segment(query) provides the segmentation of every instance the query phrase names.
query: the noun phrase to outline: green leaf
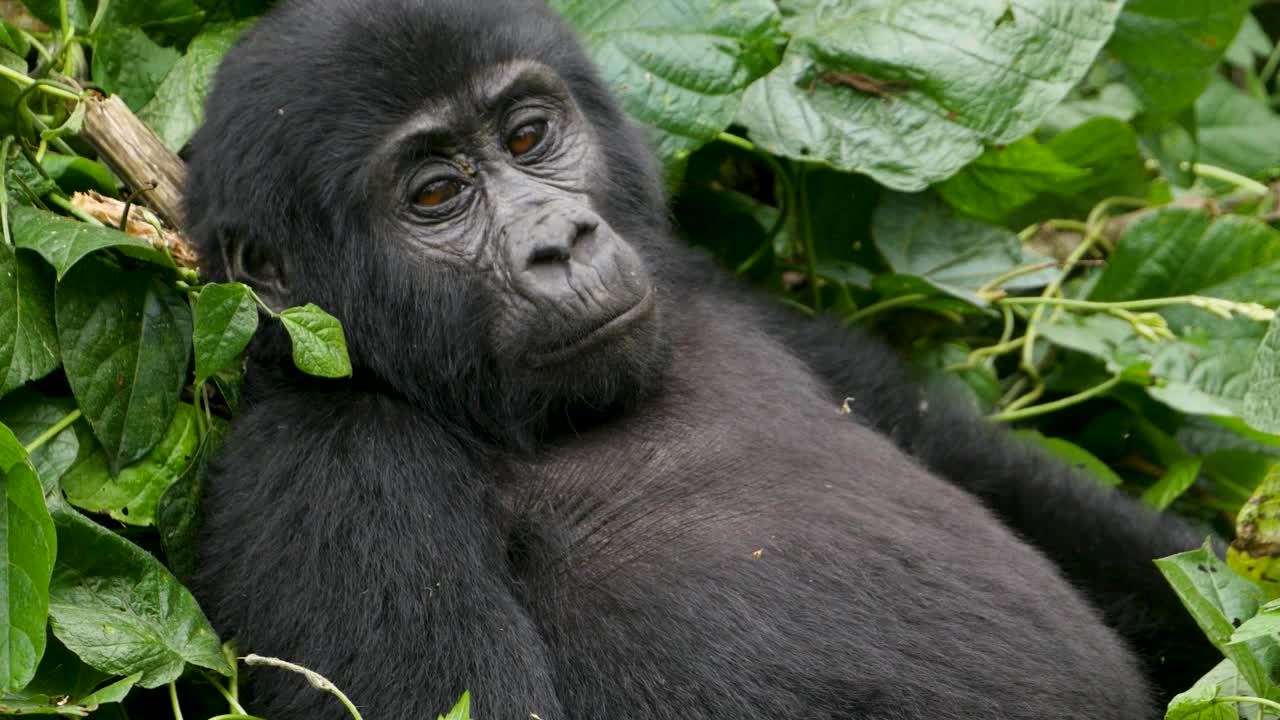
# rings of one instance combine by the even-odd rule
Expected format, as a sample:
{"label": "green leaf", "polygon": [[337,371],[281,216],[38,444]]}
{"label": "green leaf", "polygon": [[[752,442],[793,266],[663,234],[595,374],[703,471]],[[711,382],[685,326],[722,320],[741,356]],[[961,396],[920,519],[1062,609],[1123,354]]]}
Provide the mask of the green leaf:
{"label": "green leaf", "polygon": [[1076,444],[1061,438],[1046,436],[1035,430],[1020,430],[1013,433],[1019,437],[1034,442],[1043,448],[1047,453],[1068,465],[1103,487],[1111,488],[1123,486],[1123,479],[1118,475],[1111,468],[1092,453]]}
{"label": "green leaf", "polygon": [[0,424],[0,471],[4,471],[23,461],[27,455],[24,445],[17,438],[12,430],[4,425]]}
{"label": "green leaf", "polygon": [[1250,320],[1222,321],[1210,317],[1203,327],[1191,326],[1180,330],[1178,339],[1156,343],[1138,336],[1129,322],[1108,315],[1064,313],[1039,326],[1041,335],[1054,344],[1081,352],[1103,360],[1111,371],[1117,373],[1138,364],[1146,364],[1156,383],[1145,387],[1151,396],[1187,414],[1239,417],[1243,398],[1247,389],[1249,364],[1262,337],[1263,325]]}
{"label": "green leaf", "polygon": [[1159,559],[1155,563],[1211,642],[1229,659],[1233,661],[1249,684],[1257,689],[1272,687],[1268,672],[1279,648],[1271,638],[1259,638],[1244,644],[1232,643],[1235,625],[1255,615],[1264,598],[1260,589],[1232,571],[1213,554],[1207,541],[1202,548]]}
{"label": "green leaf", "polygon": [[1166,509],[1179,497],[1194,484],[1199,474],[1203,460],[1197,458],[1188,458],[1171,464],[1160,480],[1145,491],[1141,498],[1142,502],[1155,510],[1162,511]]}
{"label": "green leaf", "polygon": [[59,189],[68,194],[83,191],[93,190],[109,196],[117,195],[117,182],[109,170],[101,164],[83,157],[47,152],[41,161],[41,166],[57,184]]}
{"label": "green leaf", "polygon": [[1280,315],[1272,321],[1257,351],[1249,374],[1248,387],[1243,400],[1243,419],[1258,430],[1280,435]]}
{"label": "green leaf", "polygon": [[304,372],[321,377],[334,378],[351,376],[352,371],[342,327],[338,320],[313,304],[291,308],[280,313],[279,318],[283,323],[292,341],[292,354],[295,365]]}
{"label": "green leaf", "polygon": [[25,207],[12,208],[11,226],[16,246],[37,252],[54,267],[60,280],[81,260],[98,250],[112,248],[127,252],[132,257],[168,267],[175,267],[172,259],[145,240],[116,230],[69,219],[46,211]]}
{"label": "green leaf", "polygon": [[[976,294],[977,290],[1013,269],[1049,261],[1023,249],[1016,235],[1008,230],[984,223],[954,218],[944,205],[928,194],[886,193],[873,217],[873,235],[877,247],[894,272],[918,277],[939,290],[979,306],[988,302]],[[1047,267],[1013,279],[1001,286],[1006,289],[1026,289],[1046,285],[1058,272],[1057,268]]]}
{"label": "green leaf", "polygon": [[[9,198],[20,207],[30,206],[33,197],[40,198],[58,189],[56,183],[39,168],[28,161],[24,154],[16,154],[8,159],[6,166],[7,175],[6,180]],[[3,81],[0,79],[0,102],[4,102]],[[0,113],[0,132],[4,131],[4,116]],[[22,213],[11,211],[11,226],[14,221],[14,216]],[[0,60],[4,59],[5,52],[0,49]],[[16,237],[17,230],[11,228]]]}
{"label": "green leaf", "polygon": [[438,720],[472,720],[470,709],[470,696],[468,691],[464,691],[459,700],[446,716],[438,716]]}
{"label": "green leaf", "polygon": [[180,54],[177,50],[160,46],[149,38],[139,27],[121,26],[99,34],[96,40],[92,61],[94,81],[110,94],[119,95],[130,108],[136,111],[142,108],[153,98],[164,79],[178,61]]}
{"label": "green leaf", "polygon": [[[1280,509],[1280,463],[1269,457],[1267,471],[1248,500],[1239,510],[1236,520],[1236,536],[1228,550],[1227,563],[1237,572],[1262,586],[1274,597],[1280,595]],[[1244,481],[1245,477],[1236,477],[1237,482]],[[1242,639],[1237,632],[1236,640]]]}
{"label": "green leaf", "polygon": [[219,640],[190,593],[148,552],[65,507],[54,512],[60,552],[51,584],[49,613],[55,635],[85,662],[102,671],[114,675],[143,674],[137,685],[146,688],[158,687],[179,678],[188,663],[228,675],[233,672],[222,653]]}
{"label": "green leaf", "polygon": [[[1234,696],[1252,696],[1253,692],[1230,660],[1224,660],[1189,689],[1177,695],[1170,701],[1165,720],[1239,720],[1245,716],[1238,712],[1235,705],[1218,701],[1217,697],[1222,694]],[[1227,692],[1223,693],[1223,688],[1230,688]]]}
{"label": "green leaf", "polygon": [[113,471],[142,457],[165,435],[177,410],[179,393],[186,377],[191,339],[191,313],[186,301],[178,292],[149,272],[116,269],[96,259],[79,263],[58,285],[56,297],[58,332],[67,379],[83,413],[111,461]]}
{"label": "green leaf", "polygon": [[1280,136],[1280,119],[1266,103],[1242,92],[1225,79],[1215,78],[1195,103],[1196,121],[1195,134],[1180,126],[1170,126],[1159,137],[1160,156],[1172,165],[1180,161],[1193,161],[1225,168],[1250,177],[1262,177],[1264,173],[1280,164],[1280,145],[1271,139]]}
{"label": "green leaf", "polygon": [[207,483],[208,463],[221,444],[226,424],[215,419],[214,423],[197,449],[194,458],[182,474],[165,492],[161,498],[156,513],[156,522],[162,546],[170,569],[179,577],[189,576],[197,570],[197,544],[204,519],[203,504]]}
{"label": "green leaf", "polygon": [[[865,173],[893,189],[913,192],[949,177],[991,145],[1009,144],[1027,135],[1084,75],[1113,28],[1121,3],[1066,0],[872,0],[838,3],[815,0],[785,0],[781,4],[792,40],[779,67],[747,90],[738,118],[756,144],[770,152],[792,158],[824,162],[841,170]],[[851,73],[890,85],[883,93],[868,92],[826,73]]]}
{"label": "green leaf", "polygon": [[1245,17],[1240,29],[1235,38],[1228,47],[1224,55],[1225,61],[1243,68],[1254,69],[1258,60],[1267,58],[1274,46],[1262,24],[1251,13]]}
{"label": "green leaf", "polygon": [[32,679],[45,648],[50,579],[58,547],[52,519],[46,506],[40,480],[28,464],[20,463],[11,466],[0,477],[3,483],[6,501],[0,519],[0,604],[0,695],[22,688]]}
{"label": "green leaf", "polygon": [[154,97],[136,113],[165,143],[169,148],[177,152],[186,144],[204,119],[204,105],[213,75],[222,58],[249,24],[242,22],[218,26],[204,30],[191,41],[186,54],[177,60],[155,91]]}
{"label": "green leaf", "polygon": [[679,163],[697,148],[715,138],[733,121],[744,88],[777,65],[775,45],[780,39],[778,10],[767,0],[718,0],[714,2],[685,2],[678,0],[603,3],[596,0],[551,0],[550,5],[575,27],[607,84],[632,116],[658,129],[657,145],[660,156],[670,165]]}
{"label": "green leaf", "polygon": [[1090,296],[1094,300],[1111,301],[1190,294],[1200,294],[1234,300],[1257,302],[1272,307],[1280,305],[1280,232],[1254,219],[1236,215],[1224,215],[1216,218],[1201,210],[1172,206],[1166,206],[1144,214],[1127,227]]}
{"label": "green leaf", "polygon": [[1220,59],[1239,30],[1250,6],[1250,0],[1127,0],[1107,49],[1121,63],[1126,80],[1143,102],[1147,113],[1157,119],[1173,118],[1192,104],[1209,83]]}
{"label": "green leaf", "polygon": [[[53,278],[47,267],[36,257],[17,251],[0,241],[0,396],[29,381],[41,378],[58,367],[58,347],[53,315]],[[16,212],[23,208],[11,208]]]}
{"label": "green leaf", "polygon": [[1031,201],[1040,193],[1054,191],[1066,193],[1089,175],[1088,171],[1064,162],[1050,149],[1028,137],[1008,145],[990,149],[955,175],[936,186],[936,190],[953,207],[967,215],[994,223],[1002,222],[1009,213]]}
{"label": "green leaf", "polygon": [[[49,398],[30,388],[24,388],[6,396],[0,403],[0,421],[11,428],[20,442],[26,446],[45,433],[77,408],[75,402],[67,397]],[[82,454],[86,455],[97,445],[86,422],[79,420],[47,440],[27,458],[46,487],[46,493],[57,487],[60,479]]]}
{"label": "green leaf", "polygon": [[94,513],[106,513],[119,522],[139,526],[153,525],[160,498],[187,471],[195,454],[198,443],[195,410],[190,404],[178,404],[173,420],[161,441],[152,448],[144,458],[124,468],[116,476],[111,473],[107,456],[101,451],[91,454],[71,468],[62,479],[62,487],[69,503]]}
{"label": "green leaf", "polygon": [[252,291],[245,285],[238,283],[211,284],[202,289],[196,304],[193,339],[196,361],[196,383],[204,382],[218,372],[237,362],[258,327],[258,310]]}

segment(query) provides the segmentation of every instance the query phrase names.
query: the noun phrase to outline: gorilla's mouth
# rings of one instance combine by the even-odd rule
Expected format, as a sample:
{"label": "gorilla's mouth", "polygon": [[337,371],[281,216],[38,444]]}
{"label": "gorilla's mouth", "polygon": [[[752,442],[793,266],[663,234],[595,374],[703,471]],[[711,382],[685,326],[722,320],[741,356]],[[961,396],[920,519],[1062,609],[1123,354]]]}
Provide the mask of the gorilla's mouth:
{"label": "gorilla's mouth", "polygon": [[533,353],[528,356],[530,366],[537,369],[563,363],[583,353],[594,349],[627,333],[633,324],[651,315],[656,307],[656,290],[651,286],[643,297],[628,309],[617,315],[583,337],[564,347],[549,352]]}

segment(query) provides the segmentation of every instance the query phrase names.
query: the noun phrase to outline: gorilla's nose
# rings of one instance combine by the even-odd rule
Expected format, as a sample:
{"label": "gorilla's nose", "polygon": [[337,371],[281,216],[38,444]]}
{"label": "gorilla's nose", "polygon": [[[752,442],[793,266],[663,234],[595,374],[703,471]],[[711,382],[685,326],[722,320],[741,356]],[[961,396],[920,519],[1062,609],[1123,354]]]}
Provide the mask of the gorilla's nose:
{"label": "gorilla's nose", "polygon": [[632,287],[639,278],[643,265],[633,249],[599,217],[586,213],[547,213],[533,220],[524,229],[510,234],[512,240],[508,253],[513,278],[525,296],[536,301],[558,305],[586,305],[590,315],[635,301]]}

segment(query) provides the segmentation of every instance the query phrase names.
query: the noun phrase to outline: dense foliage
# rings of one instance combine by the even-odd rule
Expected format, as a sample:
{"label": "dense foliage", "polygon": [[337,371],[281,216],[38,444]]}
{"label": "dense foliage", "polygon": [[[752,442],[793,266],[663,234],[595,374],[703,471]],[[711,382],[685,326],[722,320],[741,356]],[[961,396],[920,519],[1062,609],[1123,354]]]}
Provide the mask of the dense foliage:
{"label": "dense foliage", "polygon": [[[825,311],[889,336],[942,391],[963,393],[994,421],[1008,423],[1100,482],[1235,540],[1224,564],[1208,548],[1161,560],[1161,567],[1225,660],[1170,705],[1169,718],[1280,717],[1280,513],[1280,184],[1280,86],[1280,5],[1242,0],[704,0],[551,0],[577,29],[630,114],[650,126],[667,169],[680,230],[727,265],[805,313]],[[30,0],[8,3],[0,34],[0,482],[0,713],[149,718],[157,700],[196,716],[245,717],[236,697],[236,649],[222,644],[179,579],[192,571],[205,464],[238,402],[242,353],[262,318],[286,325],[301,370],[330,378],[351,372],[338,322],[313,305],[272,314],[243,284],[207,284],[179,261],[157,216],[136,205],[126,223],[100,211],[104,198],[135,198],[82,137],[86,91],[118,95],[176,152],[198,127],[211,74],[223,53],[268,3],[263,0]]]}

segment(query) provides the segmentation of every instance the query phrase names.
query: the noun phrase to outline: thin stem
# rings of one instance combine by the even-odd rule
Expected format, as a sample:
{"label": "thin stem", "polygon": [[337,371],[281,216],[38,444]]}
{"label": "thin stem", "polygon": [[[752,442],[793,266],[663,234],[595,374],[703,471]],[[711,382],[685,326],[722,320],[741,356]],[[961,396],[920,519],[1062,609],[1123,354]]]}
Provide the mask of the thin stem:
{"label": "thin stem", "polygon": [[1049,402],[1018,409],[1008,410],[988,416],[988,419],[994,422],[1011,422],[1047,414],[1076,405],[1107,392],[1122,382],[1122,377],[1118,375],[1098,385],[1070,396]]}
{"label": "thin stem", "polygon": [[[227,702],[233,714],[242,716],[248,714],[245,709],[238,701],[236,697],[219,683],[211,679],[210,682],[213,686],[224,698]],[[232,675],[233,681],[236,676]]]}
{"label": "thin stem", "polygon": [[32,454],[68,427],[82,416],[82,411],[78,408],[69,413],[26,446],[25,450],[28,455]]}
{"label": "thin stem", "polygon": [[1268,57],[1259,75],[1260,85],[1265,89],[1273,79],[1278,67],[1280,67],[1280,43],[1276,43]]}
{"label": "thin stem", "polygon": [[1012,304],[1061,307],[1068,308],[1099,311],[1122,310],[1137,310],[1157,308],[1189,303],[1198,296],[1175,296],[1159,298],[1149,298],[1136,300],[1109,302],[1078,300],[1065,298],[1045,297],[1020,297],[1012,296],[996,300],[1000,304]]}
{"label": "thin stem", "polygon": [[1269,191],[1267,186],[1257,181],[1227,169],[1207,164],[1183,161],[1179,163],[1179,168],[1184,172],[1189,171],[1198,176],[1224,182],[1232,185],[1241,190],[1257,195],[1266,195]]}
{"label": "thin stem", "polygon": [[1033,224],[1020,231],[1018,235],[1020,241],[1025,242],[1029,240],[1033,237],[1044,227],[1049,227],[1055,230],[1066,230],[1079,232],[1083,232],[1087,231],[1087,224],[1081,221],[1069,219],[1055,219]]}
{"label": "thin stem", "polygon": [[176,689],[176,681],[169,683],[168,687],[173,713],[175,720],[183,720],[183,715],[181,711]]}
{"label": "thin stem", "polygon": [[7,183],[7,163],[14,138],[11,134],[0,143],[0,233],[6,246],[13,247],[13,242],[9,225],[9,217]]}
{"label": "thin stem", "polygon": [[74,66],[74,57],[71,51],[74,43],[74,28],[70,21],[69,14],[69,0],[59,0],[59,17],[62,36],[59,54],[65,54],[63,74],[69,76],[73,74]]}
{"label": "thin stem", "polygon": [[223,714],[210,717],[208,720],[266,720],[260,717],[246,714],[236,713],[230,714]]}
{"label": "thin stem", "polygon": [[75,206],[69,199],[59,193],[50,193],[47,197],[49,204],[59,207],[78,219],[84,222],[97,226],[104,227],[104,223]]}
{"label": "thin stem", "polygon": [[248,665],[269,666],[287,670],[301,674],[305,677],[309,684],[318,689],[332,694],[339,699],[351,715],[354,720],[363,720],[363,717],[356,707],[342,691],[328,679],[316,672],[305,667],[276,658],[259,656],[255,654],[251,654],[241,659]]}
{"label": "thin stem", "polygon": [[66,100],[80,100],[81,96],[67,87],[62,86],[55,82],[43,81],[38,81],[27,76],[27,73],[21,73],[14,69],[0,65],[0,77],[8,79],[20,87],[38,86],[38,90],[50,95]]}
{"label": "thin stem", "polygon": [[91,37],[95,36],[97,30],[100,24],[105,17],[107,8],[110,6],[110,0],[99,0],[97,8],[88,30],[88,35]]}
{"label": "thin stem", "polygon": [[765,240],[757,250],[736,268],[737,273],[745,272],[755,265],[773,246],[774,241],[785,225],[795,204],[795,196],[793,186],[787,170],[773,155],[761,151],[752,143],[744,138],[723,131],[716,137],[721,141],[757,155],[770,169],[777,183],[782,187],[778,195],[778,216],[767,232]]}
{"label": "thin stem", "polygon": [[1057,266],[1056,261],[1047,261],[1033,265],[1018,267],[1005,272],[977,289],[976,293],[979,297],[988,296],[995,290],[1004,284],[1014,279]]}
{"label": "thin stem", "polygon": [[[1065,280],[1103,235],[1106,215],[1115,206],[1130,206],[1145,207],[1147,203],[1145,199],[1119,196],[1106,199],[1093,208],[1086,222],[1087,229],[1081,242],[1064,261],[1062,272],[1042,291],[1041,296],[1047,298],[1053,297],[1059,294]],[[1037,327],[1044,314],[1044,307],[1036,307],[1028,320],[1025,334],[1026,340],[1020,360],[1020,368],[1036,381],[1040,380],[1039,371],[1034,362],[1035,341],[1037,336]]]}
{"label": "thin stem", "polygon": [[1248,703],[1264,706],[1276,710],[1280,710],[1280,702],[1270,700],[1258,697],[1244,696],[1218,696],[1214,701]]}
{"label": "thin stem", "polygon": [[851,325],[859,322],[871,316],[890,309],[914,304],[923,300],[929,299],[929,295],[917,293],[899,296],[880,301],[867,306],[849,315],[846,319],[846,324]]}

